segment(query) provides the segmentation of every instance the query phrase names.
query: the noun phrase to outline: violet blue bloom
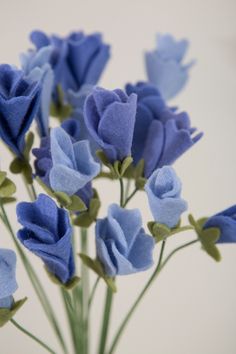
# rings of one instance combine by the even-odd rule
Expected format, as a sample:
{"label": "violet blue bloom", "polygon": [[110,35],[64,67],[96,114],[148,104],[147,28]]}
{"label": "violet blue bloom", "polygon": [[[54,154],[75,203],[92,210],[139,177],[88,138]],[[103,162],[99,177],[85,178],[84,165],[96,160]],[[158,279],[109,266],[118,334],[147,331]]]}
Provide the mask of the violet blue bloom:
{"label": "violet blue bloom", "polygon": [[41,86],[39,82],[33,82],[24,77],[24,72],[6,64],[4,64],[0,66],[0,136],[2,139],[16,155],[21,156],[23,152],[25,144],[25,135],[29,129],[30,126],[37,113],[39,107],[41,91]]}
{"label": "violet blue bloom", "polygon": [[21,55],[21,60],[22,68],[27,78],[33,81],[40,81],[42,86],[42,90],[41,94],[39,110],[37,114],[37,119],[38,129],[41,136],[47,136],[49,131],[49,124],[50,106],[53,88],[54,86],[54,76],[53,71],[49,63],[53,50],[52,46],[48,46],[42,48],[38,51],[31,50]]}
{"label": "violet blue bloom", "polygon": [[63,192],[72,195],[82,188],[95,177],[100,173],[100,164],[95,161],[92,156],[91,153],[88,140],[79,141],[74,143],[71,140],[70,136],[60,127],[51,130],[51,147],[52,167],[49,176],[50,184],[53,190]]}
{"label": "violet blue bloom", "polygon": [[1,247],[0,252],[0,308],[11,308],[13,303],[13,293],[17,290],[18,286],[16,280],[16,256],[14,251],[7,249],[2,249]]}
{"label": "violet blue bloom", "polygon": [[58,278],[62,283],[66,283],[73,277],[75,269],[72,246],[72,229],[68,212],[62,208],[58,208],[55,202],[49,197],[43,194],[40,194],[35,202],[30,203],[26,202],[22,202],[17,205],[17,211],[18,222],[24,227],[18,231],[17,235],[21,243],[29,250],[42,259],[48,271]]}
{"label": "violet blue bloom", "polygon": [[157,169],[149,178],[145,186],[145,190],[147,194],[148,199],[150,208],[154,219],[157,223],[163,224],[171,228],[175,227],[178,223],[180,219],[182,213],[187,210],[187,203],[181,197],[181,181],[177,176],[174,170],[171,166],[165,166],[160,169]]}
{"label": "violet blue bloom", "polygon": [[147,235],[142,227],[142,220],[140,212],[138,209],[128,210],[122,208],[115,204],[112,204],[108,210],[108,216],[103,219],[99,219],[96,224],[96,242],[97,256],[104,267],[105,272],[108,276],[113,277],[117,275],[126,275],[146,270],[153,265],[153,257],[154,241],[153,237]]}
{"label": "violet blue bloom", "polygon": [[146,69],[149,81],[155,85],[161,93],[166,100],[172,98],[178,94],[183,88],[188,80],[189,74],[189,70],[195,62],[193,61],[187,64],[183,64],[183,60],[188,48],[189,43],[186,39],[182,39],[178,41],[170,34],[163,34],[165,35],[157,34],[157,48],[152,51],[146,52],[145,59],[146,65]]}
{"label": "violet blue bloom", "polygon": [[204,226],[204,229],[211,228],[216,228],[220,229],[220,236],[217,242],[218,243],[235,243],[236,241],[236,205],[233,206],[215,215],[210,217],[207,221]]}
{"label": "violet blue bloom", "polygon": [[145,161],[145,177],[149,177],[153,171],[165,165],[171,165],[185,152],[190,148],[202,137],[203,133],[195,134],[196,129],[191,127],[190,119],[187,113],[183,112],[178,113],[174,109],[170,109],[166,104],[156,87],[148,83],[140,82],[135,85],[130,84],[126,85],[127,94],[136,93],[138,97],[137,110],[132,147],[132,156],[134,160],[134,164],[137,164],[142,157]]}
{"label": "violet blue bloom", "polygon": [[38,50],[43,47],[51,45],[54,50],[49,62],[53,68],[55,76],[55,84],[60,84],[65,92],[70,89],[76,92],[85,84],[95,85],[98,81],[107,63],[110,56],[110,47],[103,43],[101,33],[95,33],[90,35],[86,35],[82,32],[73,32],[64,38],[62,38],[56,35],[49,36],[41,31],[33,31],[30,36],[31,40]]}
{"label": "violet blue bloom", "polygon": [[119,89],[112,91],[106,90],[102,88],[96,87],[88,97],[85,103],[85,108],[84,112],[85,116],[85,123],[91,136],[104,152],[110,161],[113,162],[117,160],[121,161],[126,157],[131,155],[131,150],[134,128],[137,101],[137,97],[134,93],[129,96],[126,93]]}

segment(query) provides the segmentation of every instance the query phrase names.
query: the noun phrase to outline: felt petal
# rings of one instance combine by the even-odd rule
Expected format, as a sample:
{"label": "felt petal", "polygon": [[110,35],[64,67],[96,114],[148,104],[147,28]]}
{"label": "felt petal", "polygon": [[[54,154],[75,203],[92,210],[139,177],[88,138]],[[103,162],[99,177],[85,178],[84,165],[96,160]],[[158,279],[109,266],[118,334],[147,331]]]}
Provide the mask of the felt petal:
{"label": "felt petal", "polygon": [[155,244],[154,239],[154,238],[146,234],[145,233],[143,229],[141,229],[137,236],[133,245],[131,249],[130,250],[128,258],[131,263],[132,263],[134,268],[138,271],[143,271],[149,269],[153,264],[154,263],[153,258],[153,253]]}
{"label": "felt petal", "polygon": [[16,265],[16,257],[15,253],[11,250],[7,249],[2,249],[1,247],[0,252],[0,299],[2,299],[11,296],[17,289],[18,288],[15,277]]}

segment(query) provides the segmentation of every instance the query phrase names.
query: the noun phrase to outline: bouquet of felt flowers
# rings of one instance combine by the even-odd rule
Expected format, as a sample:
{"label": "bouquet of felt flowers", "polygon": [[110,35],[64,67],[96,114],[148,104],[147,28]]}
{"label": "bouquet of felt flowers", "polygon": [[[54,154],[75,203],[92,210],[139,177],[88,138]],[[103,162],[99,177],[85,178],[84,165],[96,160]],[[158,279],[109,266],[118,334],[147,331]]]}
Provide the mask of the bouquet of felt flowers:
{"label": "bouquet of felt flowers", "polygon": [[[96,354],[113,354],[133,313],[161,271],[177,252],[196,243],[217,262],[221,259],[217,244],[236,241],[236,205],[209,218],[195,218],[190,214],[186,225],[181,224],[181,216],[187,209],[187,204],[181,195],[181,182],[171,165],[184,153],[199,141],[203,135],[191,126],[188,114],[168,105],[167,100],[175,96],[185,85],[193,62],[184,65],[183,60],[188,47],[188,40],[177,41],[170,35],[158,35],[156,49],[146,53],[145,59],[148,81],[125,85],[124,89],[108,90],[96,85],[110,57],[110,47],[104,43],[101,34],[86,35],[81,32],[75,32],[63,38],[56,35],[49,36],[40,31],[33,31],[30,36],[33,48],[21,55],[21,69],[5,64],[0,65],[0,137],[12,154],[8,172],[0,170],[0,216],[3,237],[11,236],[17,254],[12,250],[0,248],[0,327],[10,323],[40,345],[45,352],[56,353],[49,343],[44,343],[15,319],[17,311],[24,311],[25,299],[18,300],[13,296],[18,287],[15,274],[17,257],[21,260],[47,318],[58,341],[58,353],[69,354],[72,346],[74,354],[89,354],[91,309],[99,282],[105,287],[104,312]],[[122,314],[115,336],[107,343],[114,294],[118,291],[116,284],[116,278],[144,271],[152,267],[153,272],[127,314]],[[55,312],[46,290],[28,256],[29,251],[40,258],[45,268],[45,273],[59,289],[66,313],[71,336],[70,347],[65,340],[61,322]],[[99,190],[95,189],[97,179],[111,180],[120,192],[119,200],[112,200],[104,219],[99,216],[100,205]],[[140,209],[129,209],[128,204],[139,193],[146,193],[153,219],[144,224]],[[188,230],[194,230],[196,236],[186,243],[182,243],[166,255],[165,246],[170,237]],[[17,197],[17,186],[13,181],[16,174],[22,177],[28,194],[23,202]],[[13,230],[8,207],[8,203],[15,203],[19,229]],[[88,242],[95,242],[96,254],[89,254]],[[97,276],[90,288],[88,280],[91,272]],[[152,257],[156,248],[158,258]]]}

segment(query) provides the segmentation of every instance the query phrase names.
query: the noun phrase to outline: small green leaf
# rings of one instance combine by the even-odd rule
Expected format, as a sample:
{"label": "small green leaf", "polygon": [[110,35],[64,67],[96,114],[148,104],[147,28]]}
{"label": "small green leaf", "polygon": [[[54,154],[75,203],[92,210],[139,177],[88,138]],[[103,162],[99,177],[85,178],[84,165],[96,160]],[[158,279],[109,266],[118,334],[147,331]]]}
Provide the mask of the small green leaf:
{"label": "small green leaf", "polygon": [[16,157],[18,158],[16,158],[11,162],[10,166],[10,170],[13,174],[17,174],[21,173],[24,167],[24,161],[20,158]]}
{"label": "small green leaf", "polygon": [[36,180],[42,188],[49,196],[54,197],[54,193],[53,192],[49,187],[45,185],[41,179],[40,179],[37,175]]}
{"label": "small green leaf", "polygon": [[30,151],[31,151],[34,141],[34,136],[33,132],[29,132],[26,138],[24,152],[24,156],[27,161],[29,160]]}
{"label": "small green leaf", "polygon": [[144,167],[145,163],[144,159],[141,159],[135,167],[134,170],[134,177],[137,181],[137,179],[144,176]]}
{"label": "small green leaf", "polygon": [[28,298],[24,298],[24,299],[18,301],[14,303],[11,309],[0,308],[0,327],[2,327],[15,316],[16,312],[23,306],[27,299]]}
{"label": "small green leaf", "polygon": [[82,200],[81,198],[76,195],[74,195],[70,197],[71,201],[71,205],[70,203],[67,207],[68,210],[82,212],[86,210],[87,210],[87,208],[85,204]]}
{"label": "small green leaf", "polygon": [[55,196],[59,203],[60,204],[66,207],[70,205],[72,203],[71,201],[71,197],[66,194],[67,193],[57,191],[53,193],[54,196],[54,198]]}
{"label": "small green leaf", "polygon": [[0,171],[0,187],[2,185],[6,178],[7,174],[6,172]]}
{"label": "small green leaf", "polygon": [[129,156],[125,158],[121,164],[120,171],[120,175],[122,176],[124,175],[126,171],[132,163],[133,162],[133,158],[130,156]]}
{"label": "small green leaf", "polygon": [[10,180],[11,179],[5,178],[4,182],[1,184],[0,189],[0,198],[7,198],[12,196],[16,191],[16,187],[15,184]]}
{"label": "small green leaf", "polygon": [[100,160],[105,166],[109,166],[110,164],[110,163],[107,157],[103,151],[104,150],[97,150],[96,153],[97,156]]}
{"label": "small green leaf", "polygon": [[66,283],[65,284],[60,281],[55,275],[48,271],[48,270],[45,266],[45,270],[50,280],[55,284],[67,290],[71,290],[72,289],[77,285],[80,280],[80,278],[76,276],[75,276],[72,278]]}
{"label": "small green leaf", "polygon": [[143,190],[145,185],[147,181],[147,179],[143,177],[138,177],[140,178],[136,179],[135,185],[138,190]]}
{"label": "small green leaf", "polygon": [[16,201],[16,198],[12,197],[4,197],[6,198],[1,198],[1,203],[4,204],[8,204]]}
{"label": "small green leaf", "polygon": [[113,168],[115,172],[115,176],[118,178],[122,177],[121,176],[121,171],[120,173],[121,167],[121,162],[119,161],[115,161],[113,167]]}
{"label": "small green leaf", "polygon": [[95,260],[84,254],[80,253],[79,256],[84,264],[93,271],[106,282],[107,286],[114,292],[118,291],[117,290],[113,279],[109,277],[107,277],[100,262],[96,259]]}

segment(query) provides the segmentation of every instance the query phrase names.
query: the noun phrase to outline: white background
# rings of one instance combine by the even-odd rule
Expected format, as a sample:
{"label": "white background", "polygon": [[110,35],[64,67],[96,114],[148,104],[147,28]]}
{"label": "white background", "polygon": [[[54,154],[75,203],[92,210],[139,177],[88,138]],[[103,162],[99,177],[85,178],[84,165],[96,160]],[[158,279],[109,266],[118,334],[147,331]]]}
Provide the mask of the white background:
{"label": "white background", "polygon": [[[145,78],[143,59],[143,51],[154,47],[156,32],[170,32],[180,38],[184,36],[191,40],[190,59],[196,58],[198,63],[191,72],[191,79],[186,90],[172,102],[188,112],[192,119],[193,125],[204,131],[205,137],[192,151],[185,154],[175,165],[177,171],[183,182],[183,195],[188,200],[191,211],[197,216],[210,215],[236,202],[236,123],[236,4],[234,0],[207,0],[203,1],[183,0],[149,0],[91,1],[73,0],[62,1],[56,0],[24,1],[1,0],[0,15],[0,62],[18,64],[18,54],[29,47],[28,33],[35,28],[50,32],[65,34],[72,30],[83,29],[88,33],[98,30],[104,33],[105,40],[112,45],[112,58],[100,84],[108,88],[123,87],[127,81],[134,82]],[[235,328],[236,324],[236,245],[221,245],[223,259],[221,263],[217,264],[204,254],[197,245],[180,254],[172,261],[158,279],[132,319],[116,353],[119,354],[236,354]],[[16,318],[22,324],[58,350],[56,342],[22,268],[19,263],[17,274],[19,285],[16,299],[27,295],[30,299]],[[119,292],[115,297],[114,312],[111,330],[112,335],[137,294],[148,278],[149,272],[119,279],[118,284]],[[0,354],[37,354],[45,352],[9,324],[0,331]],[[48,281],[41,264],[35,257],[31,257],[42,279],[66,331],[66,324],[59,298],[58,289]],[[103,305],[103,286],[101,284],[93,310],[92,347],[95,354],[101,310]],[[96,185],[105,203],[100,215],[105,215],[107,205],[111,202],[118,200],[118,185],[101,182]],[[142,195],[133,201],[133,205],[142,208],[145,222],[150,218],[145,197]],[[2,247],[13,247],[8,235],[1,225],[0,241]],[[169,241],[169,249],[182,241],[193,238],[193,234],[186,234]],[[0,155],[2,164],[5,168],[9,162],[9,157],[1,145]],[[19,199],[24,200],[26,195],[19,181]],[[9,210],[12,220],[16,220],[13,208]],[[90,233],[91,244],[95,241],[92,229]]]}

